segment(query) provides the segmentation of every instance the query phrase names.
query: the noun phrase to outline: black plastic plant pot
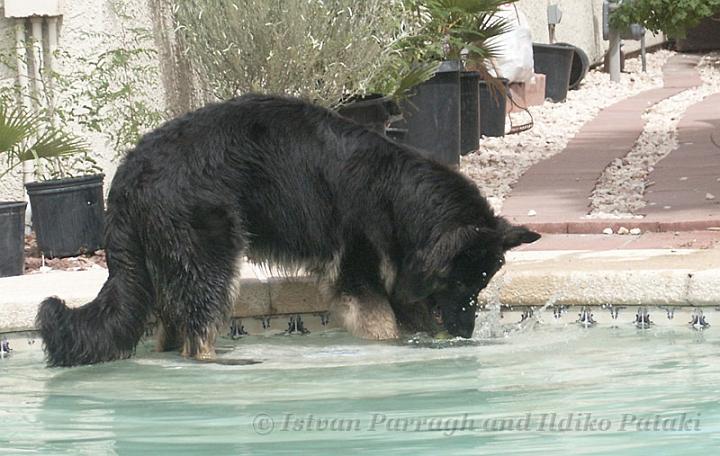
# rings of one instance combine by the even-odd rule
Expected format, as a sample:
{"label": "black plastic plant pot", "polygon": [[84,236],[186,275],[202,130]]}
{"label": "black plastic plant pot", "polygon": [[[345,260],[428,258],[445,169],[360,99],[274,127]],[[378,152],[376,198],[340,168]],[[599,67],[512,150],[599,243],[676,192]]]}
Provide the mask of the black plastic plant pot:
{"label": "black plastic plant pot", "polygon": [[571,72],[574,53],[574,49],[565,45],[554,45],[533,43],[534,72],[540,74],[545,74],[546,78],[545,97],[555,102],[560,102],[565,101],[570,83]]}
{"label": "black plastic plant pot", "polygon": [[0,202],[0,277],[4,277],[22,275],[24,270],[24,235],[26,202]]}
{"label": "black plastic plant pot", "polygon": [[579,88],[580,84],[586,75],[590,65],[589,57],[587,55],[581,48],[568,43],[556,43],[556,45],[569,47],[573,49],[573,54],[569,84],[569,90],[575,90]]}
{"label": "black plastic plant pot", "polygon": [[495,137],[501,137],[505,135],[505,130],[507,110],[507,93],[509,82],[507,79],[501,79],[497,81],[503,85],[503,90],[489,84],[484,80],[480,80],[478,85],[479,89],[480,119],[480,133],[482,136]]}
{"label": "black plastic plant pot", "polygon": [[103,174],[30,183],[26,184],[32,210],[32,223],[36,236],[39,249],[46,256],[51,258],[73,256],[84,253],[89,253],[102,248],[104,221]]}
{"label": "black plastic plant pot", "polygon": [[479,145],[480,126],[479,117],[480,113],[479,96],[479,88],[480,74],[477,72],[461,72],[461,146],[460,153],[464,155],[478,149]]}
{"label": "black plastic plant pot", "polygon": [[460,62],[450,61],[444,62],[432,78],[414,87],[412,94],[400,104],[403,115],[403,121],[398,124],[403,134],[394,137],[400,137],[402,142],[417,149],[419,153],[440,163],[455,166],[459,165],[461,120],[460,92]]}
{"label": "black plastic plant pot", "polygon": [[386,125],[390,118],[400,113],[398,105],[391,98],[374,94],[361,97],[356,97],[348,101],[336,110],[337,112],[344,117],[348,118],[372,130],[385,134]]}

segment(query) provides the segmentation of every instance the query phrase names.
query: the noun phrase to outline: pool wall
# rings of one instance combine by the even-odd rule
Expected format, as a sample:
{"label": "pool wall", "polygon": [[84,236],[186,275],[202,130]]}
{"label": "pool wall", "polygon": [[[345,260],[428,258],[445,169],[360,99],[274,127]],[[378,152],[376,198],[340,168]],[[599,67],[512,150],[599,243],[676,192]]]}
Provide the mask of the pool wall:
{"label": "pool wall", "polygon": [[[608,311],[593,310],[596,322],[613,313],[610,309],[631,308],[620,313],[632,317],[642,307],[654,308],[655,320],[659,322],[658,309],[670,309],[689,318],[701,307],[708,322],[720,304],[720,252],[713,250],[642,250],[510,252],[507,264],[481,295],[482,311],[498,307],[509,320],[521,320],[528,311],[544,311],[560,322],[570,318],[580,318],[583,308],[602,308]],[[334,327],[334,322],[328,318],[326,303],[321,299],[314,281],[308,277],[285,277],[248,264],[243,269],[242,291],[235,305],[232,324],[238,333],[264,331],[268,329],[295,332]],[[79,306],[93,299],[108,275],[105,269],[93,269],[87,271],[35,274],[0,279],[0,332],[33,330],[35,314],[39,303],[44,297],[55,295],[65,299],[69,306]]]}

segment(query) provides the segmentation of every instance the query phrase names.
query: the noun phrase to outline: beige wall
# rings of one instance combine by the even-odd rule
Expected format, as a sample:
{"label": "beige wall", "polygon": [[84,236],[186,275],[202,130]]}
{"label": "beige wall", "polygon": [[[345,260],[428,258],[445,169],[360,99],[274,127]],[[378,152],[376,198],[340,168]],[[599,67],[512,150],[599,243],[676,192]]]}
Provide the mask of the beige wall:
{"label": "beige wall", "polygon": [[[125,27],[143,27],[151,30],[153,26],[147,0],[65,0],[58,35],[58,48],[70,55],[70,59],[54,60],[55,71],[68,72],[73,64],[73,56],[91,57],[118,46]],[[106,193],[117,165],[114,159],[114,153],[105,135],[98,133],[85,131],[77,126],[70,127],[90,144],[91,154],[98,162],[106,174],[105,187]],[[23,189],[21,176],[17,173],[0,179],[0,199],[23,199]],[[15,48],[14,31],[15,19],[4,18],[4,9],[0,0],[0,48],[4,51]],[[151,90],[157,94],[158,105],[164,105],[164,93],[162,83],[158,80],[152,86]],[[15,77],[13,73],[0,69],[0,84],[12,83]],[[114,11],[114,5],[122,5],[125,14],[131,18],[129,24],[127,19],[120,19]],[[118,41],[105,39],[98,33],[108,33],[118,37]]]}
{"label": "beige wall", "polygon": [[[518,0],[517,5],[527,17],[531,27],[534,42],[549,43],[549,36],[547,22],[547,6],[551,4],[559,6],[563,13],[561,23],[556,26],[556,42],[566,42],[582,48],[587,54],[592,63],[601,62],[608,47],[608,42],[602,40],[602,0]],[[639,49],[640,45],[639,41],[624,41],[623,50],[629,52]],[[645,45],[650,46],[663,42],[665,37],[648,35]]]}

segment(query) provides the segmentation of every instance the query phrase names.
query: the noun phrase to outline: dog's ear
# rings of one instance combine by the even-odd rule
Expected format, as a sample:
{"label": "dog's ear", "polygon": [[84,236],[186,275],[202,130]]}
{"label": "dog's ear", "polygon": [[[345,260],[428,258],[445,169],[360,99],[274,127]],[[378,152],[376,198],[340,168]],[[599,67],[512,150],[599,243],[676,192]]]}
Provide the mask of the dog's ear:
{"label": "dog's ear", "polygon": [[452,260],[469,247],[479,235],[481,228],[471,225],[467,226],[462,226],[444,233],[430,249],[425,250],[421,253],[423,262],[427,271],[442,275],[449,273],[452,266]]}
{"label": "dog's ear", "polygon": [[500,218],[499,223],[499,227],[502,233],[503,243],[503,249],[508,250],[526,243],[531,243],[539,239],[541,235],[523,226],[509,224],[506,219]]}

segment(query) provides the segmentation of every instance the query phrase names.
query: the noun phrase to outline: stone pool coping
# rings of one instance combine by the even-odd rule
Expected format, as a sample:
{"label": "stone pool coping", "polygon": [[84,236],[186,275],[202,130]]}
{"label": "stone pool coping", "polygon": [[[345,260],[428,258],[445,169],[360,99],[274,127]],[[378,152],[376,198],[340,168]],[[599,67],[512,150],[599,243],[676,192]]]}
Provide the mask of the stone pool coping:
{"label": "stone pool coping", "polygon": [[[640,250],[521,251],[508,253],[506,266],[481,295],[482,303],[499,302],[509,306],[542,306],[550,302],[556,305],[591,306],[613,305],[624,306],[693,306],[720,307],[720,252],[716,249],[699,250],[691,249],[668,250],[664,249]],[[35,274],[0,279],[0,332],[32,330],[38,303],[47,296],[58,295],[71,306],[79,306],[94,298],[107,277],[107,270],[97,269],[74,272],[61,271]],[[268,316],[306,314],[322,314],[328,307],[320,298],[314,282],[308,277],[284,277],[250,265],[243,265],[242,294],[235,305],[234,316],[240,318],[258,318]]]}

